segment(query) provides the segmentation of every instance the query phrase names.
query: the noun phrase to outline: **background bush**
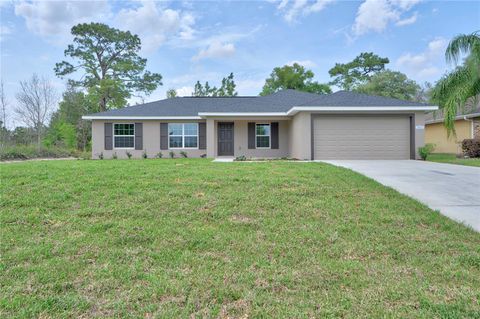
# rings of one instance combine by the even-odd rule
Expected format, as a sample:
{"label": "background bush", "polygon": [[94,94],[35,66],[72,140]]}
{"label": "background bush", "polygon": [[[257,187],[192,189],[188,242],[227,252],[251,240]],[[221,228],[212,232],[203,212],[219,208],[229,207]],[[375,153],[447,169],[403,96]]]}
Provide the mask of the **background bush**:
{"label": "background bush", "polygon": [[464,155],[473,158],[480,157],[480,139],[464,139],[462,142],[462,150]]}
{"label": "background bush", "polygon": [[[50,147],[43,146],[39,148],[37,145],[16,145],[14,146],[7,146],[1,149],[0,150],[0,160],[9,160],[41,158],[58,158],[74,156],[78,155],[76,151],[71,151],[63,148],[55,147],[54,146]],[[82,154],[82,157],[87,155]]]}

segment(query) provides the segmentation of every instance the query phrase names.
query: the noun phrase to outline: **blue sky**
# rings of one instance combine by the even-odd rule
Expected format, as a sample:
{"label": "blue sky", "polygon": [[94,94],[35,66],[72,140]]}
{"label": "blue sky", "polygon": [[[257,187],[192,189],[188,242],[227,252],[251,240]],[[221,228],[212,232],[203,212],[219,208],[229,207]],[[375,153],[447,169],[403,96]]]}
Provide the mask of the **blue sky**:
{"label": "blue sky", "polygon": [[[142,55],[148,59],[148,70],[162,74],[164,85],[154,92],[146,101],[164,98],[166,89],[175,88],[182,95],[189,95],[197,79],[217,86],[222,77],[233,71],[240,95],[258,95],[265,80],[274,67],[297,61],[314,71],[317,81],[329,82],[328,70],[337,62],[348,62],[361,52],[370,51],[390,59],[388,68],[401,71],[420,83],[427,81],[434,82],[451,66],[444,62],[444,50],[450,38],[461,33],[470,33],[480,29],[480,1],[366,0],[360,1],[321,0],[239,1],[173,1],[161,2],[139,1],[0,1],[1,18],[0,27],[1,75],[11,107],[15,106],[15,96],[19,81],[29,78],[33,72],[49,78],[61,92],[64,88],[64,81],[55,77],[53,70],[54,64],[64,59],[63,51],[71,40],[70,27],[81,22],[103,22],[115,27],[138,34],[143,42]],[[15,123],[15,117],[11,111],[10,125]]]}

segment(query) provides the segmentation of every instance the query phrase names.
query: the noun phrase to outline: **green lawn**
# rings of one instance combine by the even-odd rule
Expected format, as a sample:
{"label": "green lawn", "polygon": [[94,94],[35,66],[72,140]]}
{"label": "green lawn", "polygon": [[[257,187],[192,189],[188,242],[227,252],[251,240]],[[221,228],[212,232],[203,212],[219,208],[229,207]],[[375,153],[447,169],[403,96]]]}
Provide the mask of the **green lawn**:
{"label": "green lawn", "polygon": [[430,154],[427,159],[429,161],[437,162],[442,163],[459,164],[460,165],[475,166],[480,167],[480,158],[467,159],[463,158],[457,158],[455,154],[448,154],[437,153],[433,154]]}
{"label": "green lawn", "polygon": [[418,202],[351,171],[321,163],[275,162],[251,163],[213,163],[205,159],[151,160],[59,161],[0,164],[1,191],[0,214],[0,318],[61,317],[249,317],[300,318],[325,317],[480,318],[480,234],[447,219]]}

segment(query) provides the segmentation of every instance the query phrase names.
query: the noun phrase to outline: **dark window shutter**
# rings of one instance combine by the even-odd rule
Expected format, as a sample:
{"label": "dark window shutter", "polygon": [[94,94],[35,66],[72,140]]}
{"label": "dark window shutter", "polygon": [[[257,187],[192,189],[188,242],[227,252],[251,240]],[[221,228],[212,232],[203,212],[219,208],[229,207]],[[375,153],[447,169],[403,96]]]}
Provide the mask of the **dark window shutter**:
{"label": "dark window shutter", "polygon": [[135,150],[142,150],[143,148],[143,124],[141,123],[135,123]]}
{"label": "dark window shutter", "polygon": [[279,147],[279,123],[277,122],[272,122],[271,125],[271,149],[278,149]]}
{"label": "dark window shutter", "polygon": [[112,123],[104,123],[104,146],[105,150],[112,150],[113,148],[113,138],[112,136],[113,132],[112,127]]}
{"label": "dark window shutter", "polygon": [[160,149],[163,150],[167,150],[168,148],[168,123],[160,123]]}
{"label": "dark window shutter", "polygon": [[206,149],[206,123],[199,123],[198,125],[199,133],[198,131],[199,137],[199,149]]}
{"label": "dark window shutter", "polygon": [[255,137],[256,136],[255,131],[256,127],[254,122],[249,122],[248,125],[248,149],[254,149],[256,148]]}

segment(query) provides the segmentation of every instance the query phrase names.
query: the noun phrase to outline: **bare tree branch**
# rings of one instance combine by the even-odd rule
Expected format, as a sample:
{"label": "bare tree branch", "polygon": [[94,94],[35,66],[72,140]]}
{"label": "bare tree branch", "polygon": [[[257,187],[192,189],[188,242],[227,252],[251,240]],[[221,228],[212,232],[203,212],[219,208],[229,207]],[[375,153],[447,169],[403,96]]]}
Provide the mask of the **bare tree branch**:
{"label": "bare tree branch", "polygon": [[16,96],[18,103],[14,110],[15,112],[27,126],[33,128],[37,135],[37,144],[40,146],[42,136],[42,132],[58,99],[57,93],[56,91],[48,79],[39,77],[34,73],[30,79],[25,81],[20,81],[20,90]]}

